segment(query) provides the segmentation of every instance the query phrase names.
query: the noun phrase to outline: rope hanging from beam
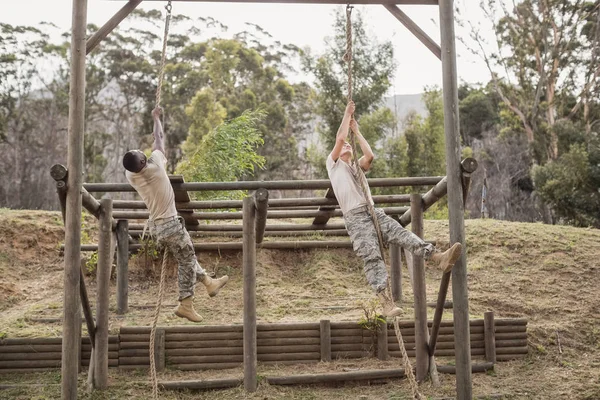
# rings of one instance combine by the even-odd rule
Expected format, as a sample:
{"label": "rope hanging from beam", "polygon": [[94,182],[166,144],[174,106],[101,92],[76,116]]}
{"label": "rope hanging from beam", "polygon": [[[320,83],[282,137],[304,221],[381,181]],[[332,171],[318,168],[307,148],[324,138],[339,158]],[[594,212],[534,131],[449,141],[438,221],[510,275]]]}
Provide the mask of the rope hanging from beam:
{"label": "rope hanging from beam", "polygon": [[[151,329],[149,346],[150,364],[150,371],[152,383],[152,399],[159,400],[158,391],[158,382],[155,359],[155,347],[156,329],[162,303],[166,272],[166,267],[168,259],[168,250],[166,247],[164,250],[160,277],[158,297]],[[161,57],[156,96],[155,108],[159,108],[161,103],[162,87],[166,63],[166,54],[168,38],[170,26],[172,7],[171,1],[165,6],[166,12],[165,24]]]}
{"label": "rope hanging from beam", "polygon": [[[359,164],[355,136],[353,131],[349,128],[350,141],[353,151],[353,159],[354,169],[361,186],[367,205],[368,211],[373,221],[378,238],[379,248],[382,259],[387,266],[385,255],[383,239],[380,227],[373,204],[369,200],[370,193],[365,175]],[[394,317],[394,326],[396,335],[401,352],[406,375],[412,392],[413,398],[419,400],[424,399],[423,395],[419,392],[417,382],[405,348],[404,343],[398,322],[398,317]],[[352,54],[352,24],[351,15],[353,7],[348,4],[346,10],[346,43],[347,47],[344,59],[348,66],[348,83],[347,102],[352,101],[353,81]],[[391,298],[391,291],[388,277],[388,283],[386,289]]]}

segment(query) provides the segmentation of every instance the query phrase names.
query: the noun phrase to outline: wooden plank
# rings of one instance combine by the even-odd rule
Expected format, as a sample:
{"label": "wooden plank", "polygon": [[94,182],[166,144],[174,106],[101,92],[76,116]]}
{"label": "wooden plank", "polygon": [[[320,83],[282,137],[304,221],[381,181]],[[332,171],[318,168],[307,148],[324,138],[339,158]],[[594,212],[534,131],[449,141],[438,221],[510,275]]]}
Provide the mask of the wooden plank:
{"label": "wooden plank", "polygon": [[244,330],[243,334],[244,348],[243,360],[244,364],[244,389],[248,392],[255,392],[258,386],[257,375],[257,337],[256,304],[256,246],[255,215],[256,211],[254,202],[251,197],[245,197],[243,205],[243,211],[244,215],[243,222],[243,269],[244,287],[243,285]]}
{"label": "wooden plank", "polygon": [[[337,208],[334,206],[320,206],[318,211],[328,213],[324,215],[316,216],[312,223],[314,225],[325,225],[329,220],[332,215],[332,212]],[[325,195],[325,199],[334,199],[336,198],[332,188],[328,188]]]}
{"label": "wooden plank", "polygon": [[154,357],[156,369],[159,372],[164,371],[166,363],[165,334],[165,329],[157,329],[155,334],[154,353]]}
{"label": "wooden plank", "polygon": [[200,381],[167,381],[159,382],[159,388],[166,390],[209,390],[230,388],[240,386],[244,380],[240,378],[229,378],[225,379],[204,380]]}
{"label": "wooden plank", "polygon": [[349,381],[368,380],[383,379],[400,378],[404,377],[404,369],[395,369],[393,370],[369,370],[349,372],[322,374],[313,374],[286,376],[267,376],[266,381],[271,385],[297,385],[314,384]]}
{"label": "wooden plank", "polygon": [[395,244],[390,244],[389,248],[390,258],[390,268],[391,272],[390,277],[390,281],[392,296],[394,302],[402,302],[402,271],[401,273],[402,259],[401,254],[402,248]]}
{"label": "wooden plank", "polygon": [[378,359],[384,361],[388,359],[388,336],[387,321],[378,321],[377,340],[377,355]]}

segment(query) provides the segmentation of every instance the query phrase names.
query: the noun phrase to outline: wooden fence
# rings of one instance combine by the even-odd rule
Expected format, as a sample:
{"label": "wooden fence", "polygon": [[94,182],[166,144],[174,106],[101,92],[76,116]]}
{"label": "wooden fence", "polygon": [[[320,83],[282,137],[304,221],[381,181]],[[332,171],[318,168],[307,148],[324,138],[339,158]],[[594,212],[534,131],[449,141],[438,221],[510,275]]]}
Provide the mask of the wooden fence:
{"label": "wooden fence", "polygon": [[[393,326],[388,323],[386,331],[366,329],[355,322],[332,322],[324,320],[316,323],[257,324],[257,344],[258,362],[262,364],[287,364],[310,363],[340,359],[375,357],[382,359],[401,357]],[[203,326],[187,325],[182,326],[158,327],[155,354],[158,369],[198,370],[221,369],[241,367],[243,363],[243,325],[225,325]],[[504,361],[527,356],[527,319],[495,319],[492,325],[495,329],[487,329],[484,319],[470,320],[471,354],[473,358],[481,357],[487,361]],[[41,370],[61,368],[62,338],[20,338],[0,340],[0,373],[34,372]],[[109,366],[124,369],[149,368],[149,347],[150,327],[122,327],[118,336],[109,336]],[[454,357],[454,334],[452,321],[442,321],[435,356]],[[409,358],[415,356],[414,321],[401,321],[400,326]],[[81,339],[80,354],[80,366],[88,367],[91,348],[89,338],[85,337]]]}

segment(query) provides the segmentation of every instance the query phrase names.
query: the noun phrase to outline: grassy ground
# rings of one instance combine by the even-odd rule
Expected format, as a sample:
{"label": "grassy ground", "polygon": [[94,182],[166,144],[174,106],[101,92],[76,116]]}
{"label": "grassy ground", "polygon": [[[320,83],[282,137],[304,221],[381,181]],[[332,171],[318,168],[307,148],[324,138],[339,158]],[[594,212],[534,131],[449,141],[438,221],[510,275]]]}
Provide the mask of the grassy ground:
{"label": "grassy ground", "polygon": [[[598,230],[487,220],[466,220],[470,308],[471,318],[482,318],[484,311],[493,310],[497,317],[526,317],[529,321],[529,356],[523,360],[499,363],[493,373],[472,375],[474,395],[504,394],[510,399],[600,399],[600,303],[597,299],[596,283],[600,274],[600,234]],[[62,261],[58,249],[64,235],[59,213],[0,210],[0,337],[61,337],[61,323],[40,323],[39,319],[60,318],[62,310]],[[274,322],[333,320],[358,320],[364,315],[360,305],[372,297],[361,271],[361,263],[349,249],[301,251],[258,251],[257,282],[257,310],[259,321]],[[207,399],[409,399],[409,388],[405,381],[384,384],[276,388],[261,382],[257,393],[248,396],[240,388],[201,394]],[[231,275],[231,281],[223,292],[214,299],[198,292],[196,306],[207,324],[242,323],[241,253],[203,253],[198,256],[202,265],[210,271]],[[115,315],[114,281],[112,285],[110,331],[115,334],[121,325],[149,325],[157,292],[156,265],[148,267],[144,256],[136,256],[131,263],[130,312],[122,318]],[[34,383],[39,385],[0,391],[0,399],[54,399],[60,397],[60,371],[25,375],[0,375],[0,385]],[[86,374],[82,371],[80,397],[84,399],[144,399],[149,397],[147,373],[110,369],[110,390],[89,395],[84,391]],[[399,361],[353,360],[306,366],[259,366],[259,375],[323,372],[378,368],[400,368]],[[174,269],[172,265],[159,325],[182,324],[170,311],[177,301]],[[243,376],[241,369],[192,373],[168,372],[161,376],[164,380],[196,379]],[[448,246],[448,221],[425,221],[425,235],[443,248]],[[430,399],[454,394],[454,376],[443,375],[440,389],[425,383],[420,388]],[[427,270],[428,300],[434,302],[440,277],[439,271]],[[407,319],[412,317],[412,294],[407,285],[403,286]],[[83,240],[94,241],[93,221],[86,216]],[[199,396],[193,393],[163,393],[164,399],[190,399]],[[95,285],[92,275],[86,278],[90,295],[94,299]]]}

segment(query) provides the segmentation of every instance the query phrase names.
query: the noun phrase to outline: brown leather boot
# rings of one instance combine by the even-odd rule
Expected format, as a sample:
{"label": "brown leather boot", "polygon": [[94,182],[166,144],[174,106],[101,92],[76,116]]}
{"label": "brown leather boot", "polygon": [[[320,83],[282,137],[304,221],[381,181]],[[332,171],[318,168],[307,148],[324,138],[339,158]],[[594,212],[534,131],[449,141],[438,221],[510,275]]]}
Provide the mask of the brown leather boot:
{"label": "brown leather boot", "polygon": [[193,302],[194,297],[190,296],[182,300],[177,307],[174,312],[176,316],[187,319],[192,322],[202,322],[202,317],[194,311]]}
{"label": "brown leather boot", "polygon": [[462,245],[459,243],[454,243],[449,249],[442,253],[437,252],[433,254],[430,258],[431,261],[438,263],[438,267],[445,273],[450,272],[460,256],[462,251]]}
{"label": "brown leather boot", "polygon": [[390,317],[390,318],[402,315],[402,309],[396,306],[391,297],[387,294],[385,290],[377,294],[377,295],[382,305],[383,310],[382,313],[385,317]]}
{"label": "brown leather boot", "polygon": [[209,296],[212,297],[216,296],[222,287],[228,282],[229,278],[226,274],[220,278],[214,279],[205,274],[201,281],[205,286]]}

